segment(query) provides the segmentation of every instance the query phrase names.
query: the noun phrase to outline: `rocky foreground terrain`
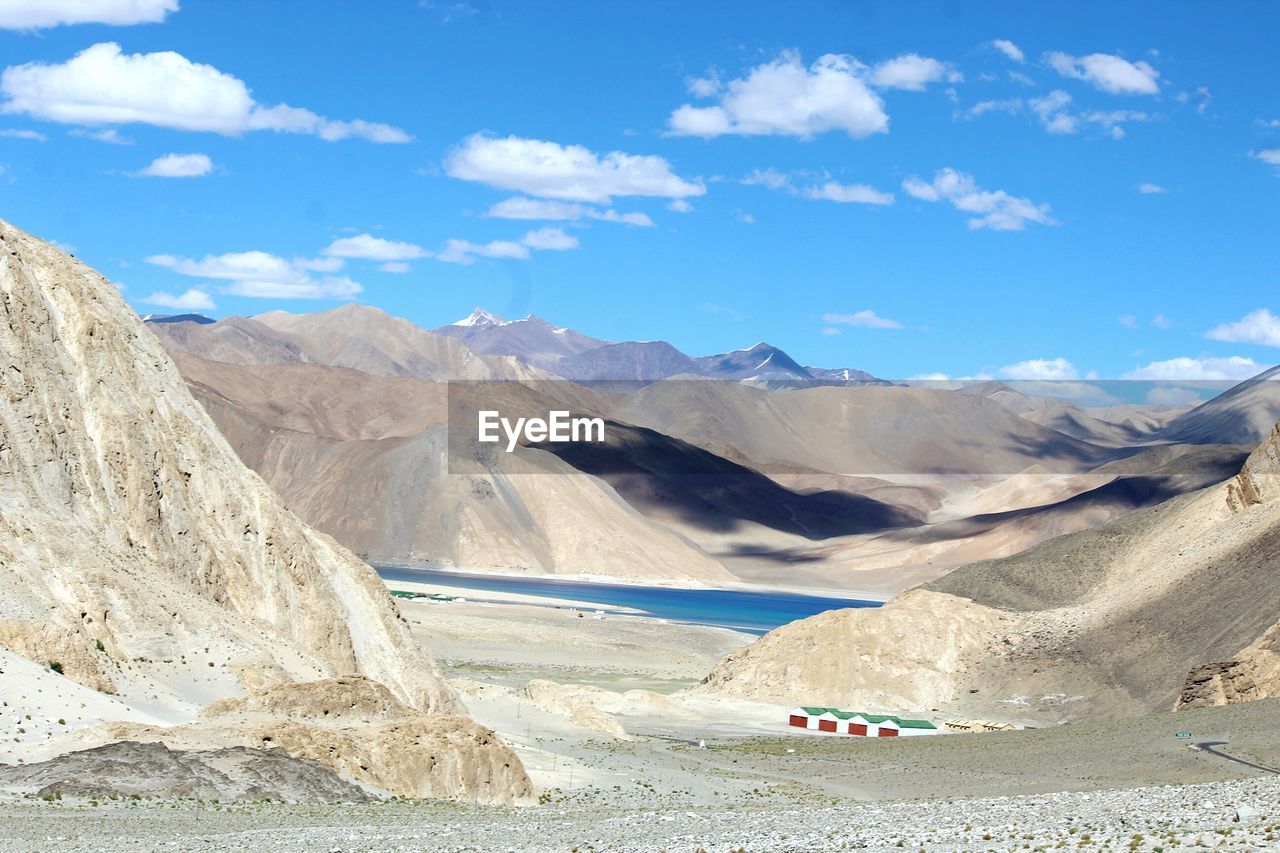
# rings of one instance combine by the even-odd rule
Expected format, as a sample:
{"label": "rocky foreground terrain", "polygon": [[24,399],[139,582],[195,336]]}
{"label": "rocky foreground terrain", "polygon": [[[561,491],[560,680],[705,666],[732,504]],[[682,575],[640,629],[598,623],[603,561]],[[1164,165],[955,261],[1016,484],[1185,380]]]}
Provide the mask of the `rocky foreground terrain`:
{"label": "rocky foreground terrain", "polygon": [[571,797],[540,808],[498,808],[410,802],[314,807],[267,804],[224,806],[187,801],[164,803],[126,801],[93,807],[83,803],[0,802],[4,850],[22,851],[260,850],[408,851],[524,850],[625,851],[1009,850],[1090,849],[1168,850],[1192,847],[1259,849],[1280,845],[1280,779],[1171,787],[934,802],[856,803],[636,809],[607,804],[594,797]]}

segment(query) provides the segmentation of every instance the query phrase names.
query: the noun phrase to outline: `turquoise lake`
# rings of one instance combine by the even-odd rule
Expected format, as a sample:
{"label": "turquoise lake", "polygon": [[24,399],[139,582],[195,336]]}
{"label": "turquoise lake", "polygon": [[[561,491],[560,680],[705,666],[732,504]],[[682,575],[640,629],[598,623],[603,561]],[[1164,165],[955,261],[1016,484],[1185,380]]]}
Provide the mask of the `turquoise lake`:
{"label": "turquoise lake", "polygon": [[483,600],[484,591],[513,593],[588,601],[619,608],[632,608],[649,617],[728,628],[760,634],[787,623],[833,609],[879,606],[881,602],[780,592],[653,587],[553,579],[470,574],[431,569],[386,565],[374,565],[384,580],[415,581],[455,587],[472,599]]}

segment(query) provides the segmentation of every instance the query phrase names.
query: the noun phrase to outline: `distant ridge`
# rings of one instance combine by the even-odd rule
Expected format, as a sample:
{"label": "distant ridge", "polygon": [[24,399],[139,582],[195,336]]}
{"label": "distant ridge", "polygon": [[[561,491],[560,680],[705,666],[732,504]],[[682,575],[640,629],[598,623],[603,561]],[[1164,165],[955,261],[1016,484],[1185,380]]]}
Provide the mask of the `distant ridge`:
{"label": "distant ridge", "polygon": [[689,356],[665,340],[613,342],[595,338],[567,328],[555,326],[534,315],[511,321],[478,306],[470,315],[451,324],[434,329],[434,333],[458,339],[477,354],[510,356],[572,380],[654,381],[676,376],[697,377],[731,380],[795,381],[820,384],[857,384],[881,382],[866,371],[848,368],[832,369],[802,366],[782,349],[763,342],[746,349],[698,357]]}

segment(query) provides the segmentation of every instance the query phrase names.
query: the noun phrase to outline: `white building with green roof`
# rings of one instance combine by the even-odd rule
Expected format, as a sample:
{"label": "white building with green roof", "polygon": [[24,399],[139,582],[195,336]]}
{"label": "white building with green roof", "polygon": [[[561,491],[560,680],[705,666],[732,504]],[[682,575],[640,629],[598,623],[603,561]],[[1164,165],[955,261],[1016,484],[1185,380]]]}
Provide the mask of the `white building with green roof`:
{"label": "white building with green roof", "polygon": [[870,737],[904,737],[934,735],[939,732],[937,726],[926,720],[843,710],[824,706],[799,706],[790,712],[788,720],[790,726],[828,733]]}

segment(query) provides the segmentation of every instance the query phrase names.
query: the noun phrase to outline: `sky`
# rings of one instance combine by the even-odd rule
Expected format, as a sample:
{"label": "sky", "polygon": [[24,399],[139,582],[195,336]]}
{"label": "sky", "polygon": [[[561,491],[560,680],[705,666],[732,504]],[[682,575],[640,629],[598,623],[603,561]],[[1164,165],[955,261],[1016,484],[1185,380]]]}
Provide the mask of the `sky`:
{"label": "sky", "polygon": [[1246,2],[1118,3],[834,2],[688,3],[149,0],[0,0],[0,217],[69,250],[116,282],[139,312],[251,315],[275,309],[309,313],[356,300],[434,328],[482,307],[506,317],[535,315],[606,340],[667,340],[694,356],[771,342],[804,364],[865,369],[884,377],[1245,379],[1280,360],[1280,104],[1279,5]]}

